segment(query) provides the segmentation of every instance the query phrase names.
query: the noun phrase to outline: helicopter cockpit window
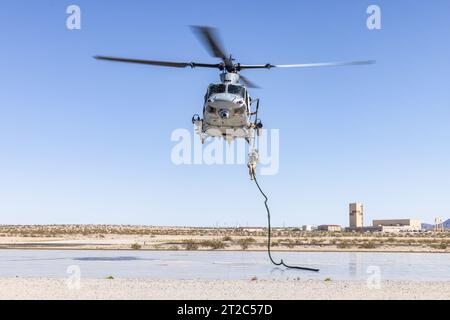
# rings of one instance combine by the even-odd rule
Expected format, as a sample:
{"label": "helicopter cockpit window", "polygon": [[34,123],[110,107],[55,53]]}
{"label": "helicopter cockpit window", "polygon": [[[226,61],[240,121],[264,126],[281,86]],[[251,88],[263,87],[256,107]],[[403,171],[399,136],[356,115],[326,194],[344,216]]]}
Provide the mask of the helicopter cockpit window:
{"label": "helicopter cockpit window", "polygon": [[245,95],[245,88],[241,86],[232,85],[228,85],[228,93],[237,95],[241,97],[244,97]]}
{"label": "helicopter cockpit window", "polygon": [[226,86],[223,84],[219,84],[215,85],[210,85],[209,88],[209,96],[213,95],[211,94],[225,93],[226,89]]}

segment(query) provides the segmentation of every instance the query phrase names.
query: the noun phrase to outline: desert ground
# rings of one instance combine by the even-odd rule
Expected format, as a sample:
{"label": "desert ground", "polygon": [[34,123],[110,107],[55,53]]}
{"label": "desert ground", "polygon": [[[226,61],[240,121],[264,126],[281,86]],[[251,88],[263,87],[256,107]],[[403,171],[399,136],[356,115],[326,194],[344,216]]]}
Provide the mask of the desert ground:
{"label": "desert ground", "polygon": [[[79,287],[69,286],[66,279],[34,278],[4,278],[0,277],[0,299],[258,299],[450,299],[450,281],[410,281],[384,280],[379,285],[369,284],[361,280],[304,279],[306,278],[268,280],[255,278],[244,280],[187,280],[165,279],[123,279],[119,278],[101,279],[82,278]],[[95,225],[48,225],[46,226],[0,226],[0,249],[111,250],[212,250],[265,251],[267,244],[267,228],[205,228]],[[274,251],[336,252],[343,251],[388,252],[419,252],[450,253],[450,232],[434,232],[386,234],[382,233],[307,232],[294,228],[274,228],[272,245]]]}
{"label": "desert ground", "polygon": [[381,282],[379,286],[369,285],[364,281],[332,281],[310,280],[242,280],[227,281],[189,280],[111,279],[83,279],[78,287],[69,286],[65,279],[26,278],[0,279],[0,299],[101,299],[128,299],[132,300],[145,299],[198,299],[202,300],[209,299],[235,300],[240,299],[323,299],[327,300],[342,299],[355,299],[359,300],[372,299],[383,299],[387,300],[406,299],[410,300],[419,299],[450,299],[450,282],[429,282],[387,281]]}
{"label": "desert ground", "polygon": [[[267,228],[203,228],[179,227],[125,226],[97,225],[56,225],[32,226],[0,226],[0,249],[57,249],[136,250],[242,250],[261,251],[266,250],[267,242]],[[450,232],[395,233],[391,234],[381,233],[322,232],[318,231],[308,232],[293,228],[275,228],[272,233],[272,251],[358,251],[381,252],[427,252],[446,253],[450,252]]]}

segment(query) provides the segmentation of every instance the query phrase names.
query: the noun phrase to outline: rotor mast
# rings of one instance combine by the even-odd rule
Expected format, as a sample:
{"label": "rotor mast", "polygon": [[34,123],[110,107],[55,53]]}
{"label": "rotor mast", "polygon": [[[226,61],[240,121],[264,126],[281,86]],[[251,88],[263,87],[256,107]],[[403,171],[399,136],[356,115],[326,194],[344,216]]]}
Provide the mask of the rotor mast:
{"label": "rotor mast", "polygon": [[228,72],[224,70],[220,75],[220,79],[223,84],[237,84],[239,81],[240,77],[239,73],[235,72]]}

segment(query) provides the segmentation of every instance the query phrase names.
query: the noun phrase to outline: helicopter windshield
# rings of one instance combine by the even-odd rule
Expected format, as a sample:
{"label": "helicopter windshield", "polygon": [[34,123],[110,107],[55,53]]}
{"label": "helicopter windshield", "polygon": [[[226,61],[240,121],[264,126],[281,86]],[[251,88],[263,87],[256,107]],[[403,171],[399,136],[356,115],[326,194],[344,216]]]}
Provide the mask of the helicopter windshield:
{"label": "helicopter windshield", "polygon": [[237,95],[241,97],[244,97],[245,93],[245,88],[241,86],[233,85],[228,85],[228,93]]}
{"label": "helicopter windshield", "polygon": [[214,84],[209,86],[209,96],[213,94],[221,93],[225,93],[226,89],[226,86],[223,84]]}

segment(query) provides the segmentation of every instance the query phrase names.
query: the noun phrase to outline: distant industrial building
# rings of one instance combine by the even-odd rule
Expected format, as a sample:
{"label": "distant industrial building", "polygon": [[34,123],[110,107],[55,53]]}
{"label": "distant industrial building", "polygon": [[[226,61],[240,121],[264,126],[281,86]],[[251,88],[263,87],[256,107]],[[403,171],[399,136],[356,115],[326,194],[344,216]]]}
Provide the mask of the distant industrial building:
{"label": "distant industrial building", "polygon": [[344,229],[348,232],[369,232],[378,231],[378,229],[377,228],[369,227],[364,227],[364,208],[362,203],[350,203],[349,206],[349,227]]}
{"label": "distant industrial building", "polygon": [[321,231],[336,232],[340,232],[342,229],[340,225],[320,225],[319,227],[318,225],[318,230]]}
{"label": "distant industrial building", "polygon": [[362,228],[364,225],[363,218],[364,212],[362,203],[350,203],[349,206],[349,227],[352,228]]}
{"label": "distant industrial building", "polygon": [[[265,228],[263,227],[240,227],[236,228],[237,230],[245,232],[264,232],[265,230]],[[271,228],[274,229],[276,228]]]}
{"label": "distant industrial building", "polygon": [[364,209],[362,203],[350,203],[349,206],[349,226],[345,231],[362,232],[417,232],[422,230],[421,221],[416,219],[399,219],[377,220],[373,220],[372,226],[364,226]]}
{"label": "distant industrial building", "polygon": [[303,231],[312,231],[313,229],[311,225],[303,225],[302,228]]}
{"label": "distant industrial building", "polygon": [[373,228],[379,228],[379,231],[384,232],[416,232],[421,231],[422,227],[421,226],[421,221],[417,219],[390,219],[386,220],[373,220]]}

